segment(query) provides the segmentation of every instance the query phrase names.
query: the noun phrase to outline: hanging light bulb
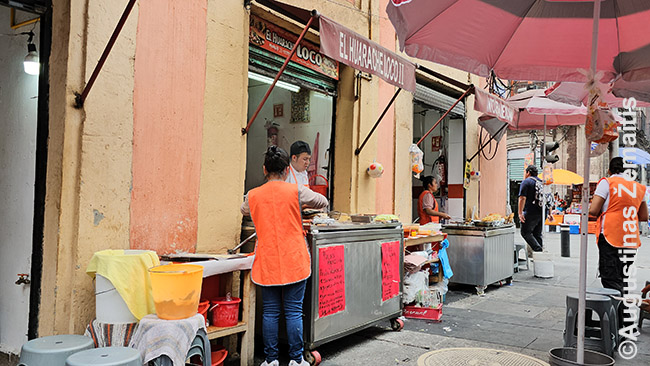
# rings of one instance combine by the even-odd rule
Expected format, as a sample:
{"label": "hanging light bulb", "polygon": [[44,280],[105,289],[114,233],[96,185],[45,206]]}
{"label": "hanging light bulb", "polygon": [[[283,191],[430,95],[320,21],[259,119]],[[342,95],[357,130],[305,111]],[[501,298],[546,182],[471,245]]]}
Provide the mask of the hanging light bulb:
{"label": "hanging light bulb", "polygon": [[37,52],[36,45],[32,43],[32,41],[34,34],[31,32],[29,32],[28,49],[28,53],[24,60],[24,70],[27,74],[34,75],[38,75],[40,71],[39,57]]}

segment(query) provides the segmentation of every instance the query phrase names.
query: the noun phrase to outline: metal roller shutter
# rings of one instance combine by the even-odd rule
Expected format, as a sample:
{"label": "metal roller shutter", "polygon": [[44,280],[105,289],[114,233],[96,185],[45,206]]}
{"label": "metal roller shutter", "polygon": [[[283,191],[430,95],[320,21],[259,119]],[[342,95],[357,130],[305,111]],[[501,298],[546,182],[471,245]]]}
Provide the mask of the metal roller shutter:
{"label": "metal roller shutter", "polygon": [[[416,86],[416,90],[413,96],[415,100],[422,102],[436,108],[446,111],[455,103],[457,99],[427,87],[418,83]],[[454,117],[465,117],[465,107],[463,102],[461,100],[450,113]]]}
{"label": "metal roller shutter", "polygon": [[523,180],[524,174],[524,159],[508,159],[508,176],[509,180],[514,181],[519,181]]}
{"label": "metal roller shutter", "polygon": [[[320,91],[329,95],[336,96],[336,80],[293,62],[289,62],[287,67],[281,76],[280,80],[291,83],[310,89]],[[250,45],[249,48],[249,70],[274,78],[286,59],[260,48]]]}

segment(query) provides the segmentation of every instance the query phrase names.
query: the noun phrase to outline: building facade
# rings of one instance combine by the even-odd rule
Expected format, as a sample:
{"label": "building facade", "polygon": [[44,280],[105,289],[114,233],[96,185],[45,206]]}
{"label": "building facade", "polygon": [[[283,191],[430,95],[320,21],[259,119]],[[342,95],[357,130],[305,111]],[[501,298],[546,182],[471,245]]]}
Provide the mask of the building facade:
{"label": "building facade", "polygon": [[[14,169],[35,167],[34,176],[25,178],[36,190],[21,192],[29,208],[19,255],[30,259],[3,272],[3,281],[14,287],[15,273],[30,273],[31,287],[20,287],[21,302],[13,310],[25,316],[0,320],[2,351],[15,353],[28,337],[82,332],[94,315],[94,283],[84,271],[94,252],[105,249],[152,249],[159,253],[190,252],[222,253],[239,243],[242,224],[239,208],[246,190],[260,183],[260,153],[270,142],[288,148],[294,139],[306,139],[319,161],[314,171],[328,180],[332,210],[353,213],[395,213],[405,222],[412,220],[413,186],[408,148],[414,141],[414,100],[412,94],[402,91],[359,156],[354,154],[397,89],[375,76],[363,74],[341,63],[336,74],[315,70],[307,64],[292,64],[281,80],[288,89],[276,88],[246,135],[241,134],[266,89],[266,80],[278,67],[278,55],[261,47],[254,34],[260,24],[281,36],[268,41],[281,45],[303,30],[299,21],[256,2],[237,0],[213,1],[137,0],[81,109],[76,106],[77,95],[84,89],[124,11],[126,2],[96,2],[85,0],[54,0],[44,3],[39,24],[41,76],[31,81],[34,94],[38,88],[38,107],[32,105],[30,159]],[[446,120],[449,148],[447,167],[450,183],[457,186],[447,193],[454,204],[454,219],[461,219],[476,206],[482,216],[493,212],[506,213],[506,149],[502,146],[491,160],[480,154],[471,165],[483,175],[463,189],[464,161],[477,151],[480,132],[476,121],[479,113],[473,110],[473,95],[464,99],[462,114]],[[393,51],[396,47],[395,33],[384,11],[389,0],[286,1],[291,5],[314,10]],[[481,80],[463,71],[416,61],[459,82],[480,86]],[[420,72],[418,77],[439,93],[454,97],[464,91]],[[380,162],[386,169],[382,178],[372,179],[365,171],[372,162]],[[304,39],[318,49],[318,34],[311,30]],[[24,52],[15,51],[15,59],[23,61]],[[2,243],[3,256],[10,248]],[[431,141],[424,154],[432,153]],[[20,107],[28,108],[25,96]],[[26,0],[15,4],[40,3]],[[2,308],[11,304],[5,298]],[[437,105],[436,116],[443,113]]]}

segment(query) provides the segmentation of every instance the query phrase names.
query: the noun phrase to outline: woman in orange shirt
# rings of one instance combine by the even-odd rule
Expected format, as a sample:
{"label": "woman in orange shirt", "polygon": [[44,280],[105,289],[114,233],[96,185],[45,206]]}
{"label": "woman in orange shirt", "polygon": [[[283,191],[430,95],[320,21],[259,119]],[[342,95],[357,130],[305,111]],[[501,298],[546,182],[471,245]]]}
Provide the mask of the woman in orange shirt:
{"label": "woman in orange shirt", "polygon": [[422,178],[424,190],[420,195],[418,201],[419,224],[423,225],[430,222],[438,223],[440,218],[446,219],[450,219],[449,215],[443,212],[439,211],[439,206],[433,195],[434,192],[438,191],[439,187],[437,179],[432,176],[426,176]]}
{"label": "woman in orange shirt", "polygon": [[289,346],[290,366],[310,366],[303,358],[303,322],[302,311],[306,281],[311,273],[311,262],[309,250],[303,233],[301,207],[305,206],[318,209],[326,207],[329,203],[325,197],[301,185],[284,182],[289,172],[289,158],[287,153],[279,147],[271,146],[267,150],[263,169],[267,182],[261,186],[249,191],[240,210],[245,215],[250,214],[257,233],[257,242],[251,276],[254,283],[261,287],[263,306],[262,326],[264,343],[265,359],[261,366],[279,366],[278,355],[278,328],[281,309],[284,308]]}

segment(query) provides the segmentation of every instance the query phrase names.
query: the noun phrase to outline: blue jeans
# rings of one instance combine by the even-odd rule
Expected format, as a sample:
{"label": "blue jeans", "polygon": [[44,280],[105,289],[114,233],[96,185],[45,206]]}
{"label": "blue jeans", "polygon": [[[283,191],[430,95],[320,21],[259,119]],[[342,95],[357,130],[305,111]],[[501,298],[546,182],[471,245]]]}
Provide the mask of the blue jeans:
{"label": "blue jeans", "polygon": [[267,364],[278,359],[278,337],[279,321],[282,305],[284,305],[284,310],[286,321],[287,334],[289,345],[289,355],[291,359],[297,362],[301,362],[303,355],[303,315],[302,310],[306,283],[306,279],[297,283],[280,286],[262,286],[261,289],[263,304],[263,317],[262,321],[264,346]]}

